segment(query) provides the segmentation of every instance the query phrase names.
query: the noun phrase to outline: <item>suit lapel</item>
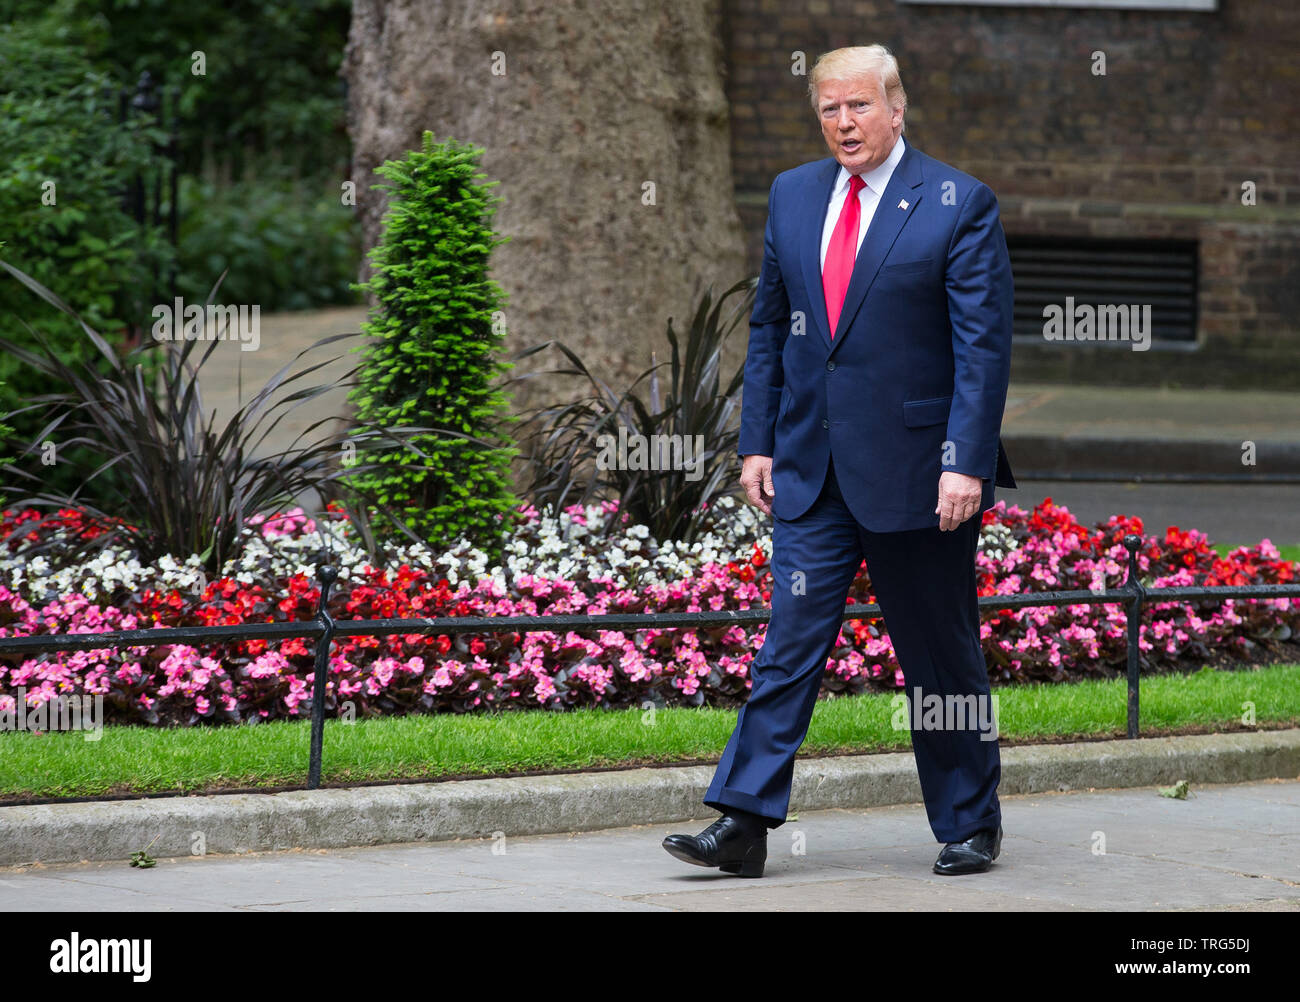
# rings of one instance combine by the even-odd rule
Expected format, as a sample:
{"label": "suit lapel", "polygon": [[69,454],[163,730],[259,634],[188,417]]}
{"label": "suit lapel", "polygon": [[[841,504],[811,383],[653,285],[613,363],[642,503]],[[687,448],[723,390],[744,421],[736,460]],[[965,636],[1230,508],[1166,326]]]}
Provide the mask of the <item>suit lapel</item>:
{"label": "suit lapel", "polygon": [[[832,353],[851,331],[853,318],[872,285],[885,258],[903,227],[913,213],[922,196],[918,189],[923,183],[920,160],[910,143],[905,146],[904,155],[895,169],[878,203],[870,225],[856,256],[853,270],[834,338],[828,345]],[[823,326],[828,327],[823,294],[821,308]],[[820,280],[816,288],[821,289]]]}
{"label": "suit lapel", "polygon": [[806,214],[800,234],[801,262],[805,286],[808,292],[813,314],[812,320],[827,350],[832,348],[822,278],[820,252],[826,213],[834,190],[834,184],[840,169],[838,161],[831,157],[814,177],[813,190],[818,199]]}

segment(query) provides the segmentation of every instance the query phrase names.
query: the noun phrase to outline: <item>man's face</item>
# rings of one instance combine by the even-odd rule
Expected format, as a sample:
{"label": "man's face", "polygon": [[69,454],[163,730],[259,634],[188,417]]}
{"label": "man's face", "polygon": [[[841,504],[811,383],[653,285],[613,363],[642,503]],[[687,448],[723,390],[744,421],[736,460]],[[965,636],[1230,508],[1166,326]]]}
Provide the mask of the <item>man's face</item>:
{"label": "man's face", "polygon": [[852,173],[861,173],[875,168],[886,160],[901,130],[903,118],[903,108],[889,108],[878,75],[870,74],[847,80],[828,80],[820,83],[818,89],[818,112],[824,137],[833,156]]}

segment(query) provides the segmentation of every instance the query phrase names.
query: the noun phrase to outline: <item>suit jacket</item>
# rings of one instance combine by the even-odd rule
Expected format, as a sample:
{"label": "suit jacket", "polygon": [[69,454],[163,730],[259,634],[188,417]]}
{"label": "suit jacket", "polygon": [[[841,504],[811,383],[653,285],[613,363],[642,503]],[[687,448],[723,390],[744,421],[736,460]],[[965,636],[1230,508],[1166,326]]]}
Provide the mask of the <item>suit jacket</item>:
{"label": "suit jacket", "polygon": [[789,520],[801,516],[818,498],[832,453],[839,486],[854,517],[869,530],[883,532],[937,526],[938,481],[942,470],[952,470],[984,479],[980,512],[993,505],[994,486],[1016,487],[999,435],[1010,368],[1013,282],[995,195],[984,183],[906,145],[859,248],[835,336],[829,332],[819,259],[823,224],[840,164],[830,157],[782,172],[771,185],[762,266],[750,321],[738,453],[773,457],[774,516]]}

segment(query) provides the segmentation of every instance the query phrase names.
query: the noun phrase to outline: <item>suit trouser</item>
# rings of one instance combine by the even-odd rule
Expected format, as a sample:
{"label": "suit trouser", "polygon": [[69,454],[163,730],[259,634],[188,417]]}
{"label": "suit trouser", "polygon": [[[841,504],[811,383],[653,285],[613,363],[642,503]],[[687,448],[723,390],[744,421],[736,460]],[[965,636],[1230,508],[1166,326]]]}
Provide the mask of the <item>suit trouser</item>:
{"label": "suit trouser", "polygon": [[[764,644],[750,665],[751,690],[703,802],[715,808],[735,807],[762,816],[769,828],[783,824],[788,813],[795,753],[805,738],[829,657],[840,630],[848,591],[863,558],[904,678],[913,750],[930,825],[938,842],[964,841],[979,830],[998,827],[1001,817],[996,791],[1001,772],[996,730],[975,723],[990,720],[990,687],[980,642],[975,560],[981,517],[977,513],[949,533],[933,528],[877,534],[860,526],[846,506],[831,463],[825,485],[813,506],[799,519],[773,521],[771,616]],[[942,701],[950,712],[927,714]]]}

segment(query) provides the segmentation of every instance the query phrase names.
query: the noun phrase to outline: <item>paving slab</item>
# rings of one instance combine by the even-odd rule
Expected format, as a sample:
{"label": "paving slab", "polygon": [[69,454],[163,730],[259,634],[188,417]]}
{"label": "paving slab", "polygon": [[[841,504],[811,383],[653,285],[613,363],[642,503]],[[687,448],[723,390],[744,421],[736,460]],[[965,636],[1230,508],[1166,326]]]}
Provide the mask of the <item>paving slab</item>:
{"label": "paving slab", "polygon": [[1261,481],[1300,482],[1300,395],[1293,392],[1094,386],[1013,382],[1009,388],[1001,434],[1017,479],[1045,479],[1060,475],[1127,478],[1146,477],[1252,478]]}
{"label": "paving slab", "polygon": [[684,823],[639,825],[591,832],[488,837],[357,848],[164,858],[154,868],[137,871],[123,861],[0,868],[0,911],[188,911],[952,911],[956,912],[1212,910],[1300,912],[1300,780],[1275,780],[1241,784],[1197,785],[1185,802],[1160,797],[1153,788],[1002,796],[1005,835],[1001,856],[988,873],[944,878],[929,870],[937,852],[921,804],[805,811],[770,835],[766,876],[750,880],[684,864],[665,853],[659,842],[672,831],[698,832],[713,814]]}

